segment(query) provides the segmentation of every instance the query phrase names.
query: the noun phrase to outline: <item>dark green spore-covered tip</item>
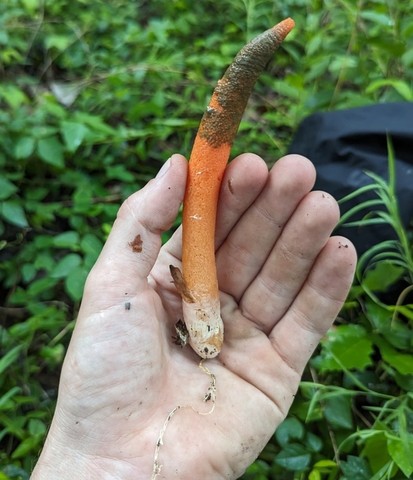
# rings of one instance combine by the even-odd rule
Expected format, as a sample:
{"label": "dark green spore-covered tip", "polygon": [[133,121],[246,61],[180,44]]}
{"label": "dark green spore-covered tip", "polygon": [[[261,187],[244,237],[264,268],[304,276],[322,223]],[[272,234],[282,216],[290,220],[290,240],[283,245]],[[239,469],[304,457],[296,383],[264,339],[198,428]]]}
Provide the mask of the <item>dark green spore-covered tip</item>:
{"label": "dark green spore-covered tip", "polygon": [[277,48],[294,26],[294,21],[288,18],[258,36],[246,45],[242,49],[236,56],[215,88],[209,105],[201,121],[199,134],[206,139],[211,146],[217,147],[225,143],[232,144],[249,98],[256,81],[272,57]]}

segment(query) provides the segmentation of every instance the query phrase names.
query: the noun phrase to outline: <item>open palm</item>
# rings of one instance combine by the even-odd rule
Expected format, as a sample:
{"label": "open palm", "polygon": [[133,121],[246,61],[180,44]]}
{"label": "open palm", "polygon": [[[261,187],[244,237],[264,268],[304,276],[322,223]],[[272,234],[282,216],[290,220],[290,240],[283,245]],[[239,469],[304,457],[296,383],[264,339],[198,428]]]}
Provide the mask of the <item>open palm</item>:
{"label": "open palm", "polygon": [[216,236],[217,262],[225,340],[220,356],[203,364],[212,374],[199,367],[199,359],[189,347],[181,348],[173,343],[174,325],[180,318],[181,301],[170,278],[169,265],[180,266],[181,238],[180,230],[161,248],[160,234],[173,223],[184,194],[187,162],[180,156],[172,157],[168,169],[127,200],[120,211],[111,234],[87,281],[81,310],[63,368],[56,411],[46,443],[32,479],[65,478],[90,479],[236,479],[257,456],[287,413],[292,402],[303,370],[311,354],[339,311],[349,289],[355,266],[355,251],[345,238],[330,236],[339,216],[337,203],[325,192],[310,192],[315,178],[314,168],[308,160],[296,155],[280,159],[269,173],[264,161],[254,155],[245,153],[228,166],[222,186]]}

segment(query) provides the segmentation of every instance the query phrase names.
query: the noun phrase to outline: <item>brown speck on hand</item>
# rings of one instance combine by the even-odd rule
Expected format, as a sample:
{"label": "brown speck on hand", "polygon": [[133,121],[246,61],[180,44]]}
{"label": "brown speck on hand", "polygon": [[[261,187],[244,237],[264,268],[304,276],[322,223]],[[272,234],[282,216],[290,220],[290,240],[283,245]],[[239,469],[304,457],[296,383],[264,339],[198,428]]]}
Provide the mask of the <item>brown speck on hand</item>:
{"label": "brown speck on hand", "polygon": [[130,310],[131,308],[131,303],[129,302],[125,302],[125,310]]}
{"label": "brown speck on hand", "polygon": [[142,252],[143,241],[142,240],[140,234],[137,234],[133,240],[132,242],[129,242],[129,246],[131,247],[133,252],[138,253]]}
{"label": "brown speck on hand", "polygon": [[342,244],[340,241],[339,244],[338,248],[341,249],[342,247],[344,248],[348,248],[348,244]]}

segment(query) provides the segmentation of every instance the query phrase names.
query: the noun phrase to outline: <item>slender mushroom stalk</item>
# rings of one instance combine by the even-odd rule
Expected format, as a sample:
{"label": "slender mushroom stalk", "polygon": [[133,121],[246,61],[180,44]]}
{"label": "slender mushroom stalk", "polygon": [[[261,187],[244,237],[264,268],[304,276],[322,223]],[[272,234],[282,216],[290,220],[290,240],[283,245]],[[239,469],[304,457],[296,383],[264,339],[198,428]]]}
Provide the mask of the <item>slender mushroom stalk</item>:
{"label": "slender mushroom stalk", "polygon": [[229,157],[231,147],[244,111],[255,82],[271,58],[275,50],[294,26],[294,21],[288,18],[256,37],[240,51],[217,84],[209,104],[203,116],[195,139],[189,162],[189,169],[184,200],[183,221],[182,273],[175,267],[171,266],[171,273],[175,284],[182,297],[184,321],[189,334],[189,343],[198,355],[203,358],[214,358],[220,351],[223,343],[224,329],[220,313],[220,303],[215,258],[215,227],[218,197],[222,179]]}

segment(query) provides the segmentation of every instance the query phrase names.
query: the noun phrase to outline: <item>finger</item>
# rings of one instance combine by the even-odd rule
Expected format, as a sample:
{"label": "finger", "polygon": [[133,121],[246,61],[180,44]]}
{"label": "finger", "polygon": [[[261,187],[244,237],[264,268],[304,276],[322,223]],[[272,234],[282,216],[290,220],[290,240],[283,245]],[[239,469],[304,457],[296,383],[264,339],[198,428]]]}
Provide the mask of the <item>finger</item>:
{"label": "finger", "polygon": [[[217,214],[216,239],[216,244],[220,245],[245,211],[248,209],[263,189],[268,177],[268,169],[266,164],[261,158],[254,154],[248,153],[239,156],[231,161],[226,170],[222,181]],[[162,249],[157,267],[157,271],[152,273],[158,282],[164,277],[166,271],[169,271],[169,264],[179,265],[181,260],[182,240],[182,230],[180,227]]]}
{"label": "finger", "polygon": [[151,180],[144,188],[130,196],[122,205],[107,241],[97,261],[88,278],[85,289],[90,304],[94,303],[91,297],[95,298],[99,305],[111,304],[114,298],[124,298],[124,295],[132,295],[136,293],[147,285],[147,278],[158,255],[161,244],[161,233],[169,228],[176,217],[178,210],[183,198],[186,178],[186,161],[181,155],[174,155],[165,164],[155,179]]}
{"label": "finger", "polygon": [[276,324],[269,337],[274,347],[280,356],[291,369],[301,374],[312,353],[337,316],[348,294],[354,275],[357,258],[355,249],[351,242],[345,238],[336,236],[330,239],[320,254],[308,278],[283,319]]}
{"label": "finger", "polygon": [[289,155],[277,161],[271,171],[266,184],[259,196],[233,229],[217,253],[217,263],[220,289],[239,300],[246,289],[261,269],[288,220],[301,200],[313,187],[315,179],[315,168],[309,160],[299,155]]}
{"label": "finger", "polygon": [[327,242],[339,219],[339,208],[334,198],[323,192],[310,192],[300,203],[293,215],[287,223],[260,271],[247,289],[241,300],[240,305],[242,312],[257,324],[264,331],[268,333],[291,305],[306,279],[317,257]]}
{"label": "finger", "polygon": [[216,248],[218,249],[232,229],[237,223],[246,210],[248,209],[262,191],[267,181],[269,174],[267,165],[261,157],[251,153],[246,153],[235,158],[228,166],[223,178],[219,200],[217,215],[216,238]]}

